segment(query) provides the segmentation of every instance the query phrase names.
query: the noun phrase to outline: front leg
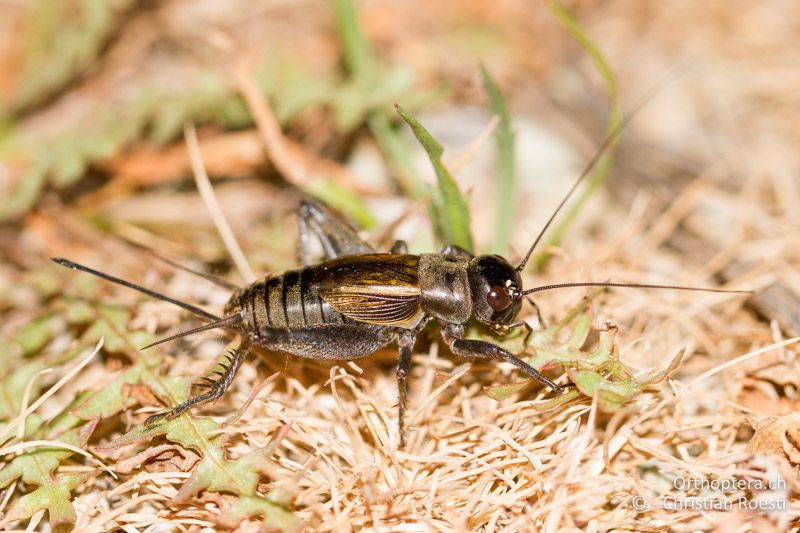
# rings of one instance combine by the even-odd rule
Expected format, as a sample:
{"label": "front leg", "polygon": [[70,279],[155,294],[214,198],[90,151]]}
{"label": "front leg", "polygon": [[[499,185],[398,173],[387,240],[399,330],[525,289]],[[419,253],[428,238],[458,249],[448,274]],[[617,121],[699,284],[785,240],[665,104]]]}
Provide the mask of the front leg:
{"label": "front leg", "polygon": [[454,354],[464,357],[470,357],[499,360],[509,362],[534,379],[556,391],[560,392],[568,388],[557,384],[543,375],[529,364],[499,346],[489,342],[469,339],[464,339],[464,326],[459,324],[447,324],[443,324],[442,336]]}
{"label": "front leg", "polygon": [[203,378],[204,382],[198,386],[209,387],[208,391],[191,397],[182,403],[169,410],[151,416],[145,420],[144,425],[149,426],[163,418],[171,420],[185,412],[192,406],[215,401],[221,397],[230,385],[249,351],[252,341],[251,336],[243,337],[240,346],[227,356],[227,365],[222,363],[222,371],[215,372],[217,379]]}
{"label": "front leg", "polygon": [[409,330],[404,330],[398,335],[399,361],[397,369],[398,393],[398,419],[400,443],[399,447],[404,448],[406,443],[405,434],[404,419],[407,396],[408,382],[408,377],[410,370],[412,353],[416,338],[416,332]]}

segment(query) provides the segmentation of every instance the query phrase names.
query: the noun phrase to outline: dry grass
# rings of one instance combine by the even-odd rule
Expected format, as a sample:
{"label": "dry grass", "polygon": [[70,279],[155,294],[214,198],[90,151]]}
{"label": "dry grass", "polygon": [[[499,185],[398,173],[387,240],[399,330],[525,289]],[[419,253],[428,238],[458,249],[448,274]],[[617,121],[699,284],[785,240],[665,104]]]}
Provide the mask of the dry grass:
{"label": "dry grass", "polygon": [[[207,438],[222,434],[227,460],[275,444],[257,489],[287,507],[312,531],[401,531],[654,530],[783,531],[800,523],[798,422],[790,414],[800,406],[800,365],[792,325],[758,318],[739,295],[617,290],[595,300],[598,328],[609,318],[620,325],[618,341],[623,361],[637,373],[663,368],[683,345],[687,355],[670,380],[641,394],[614,414],[603,413],[589,400],[542,413],[534,408],[547,394],[536,389],[500,402],[488,398],[482,387],[520,379],[508,366],[459,361],[449,353],[430,327],[415,351],[409,403],[407,448],[398,450],[394,348],[346,365],[309,362],[262,352],[245,364],[229,392],[218,403],[192,412],[220,423]],[[585,3],[580,12],[583,26],[603,46],[631,101],[687,54],[708,57],[647,106],[623,140],[608,194],[594,197],[544,273],[527,273],[526,286],[582,279],[706,285],[725,279],[726,286],[765,289],[778,282],[800,294],[800,201],[796,82],[797,39],[789,22],[795,15],[777,5],[740,5],[734,10],[728,2],[676,3],[646,8],[632,2]],[[101,391],[143,357],[125,339],[138,341],[187,327],[187,318],[173,307],[45,266],[48,255],[66,256],[218,312],[228,295],[224,289],[161,263],[113,236],[123,236],[179,259],[229,267],[228,254],[198,193],[189,186],[120,185],[111,179],[98,190],[71,197],[48,195],[38,209],[2,229],[2,327],[0,386],[9,387],[13,373],[41,362],[16,390],[27,392],[9,403],[22,418],[56,418],[81,391]],[[217,520],[237,499],[229,492],[204,491],[178,506],[170,504],[200,459],[198,451],[164,438],[109,451],[98,451],[161,407],[146,387],[131,386],[127,408],[100,420],[87,446],[66,444],[84,452],[59,461],[58,480],[84,475],[71,490],[78,531],[222,528]],[[469,82],[424,119],[461,167],[459,183],[469,190],[473,228],[479,247],[488,245],[493,228],[491,143],[474,143],[494,124],[488,114],[471,115],[464,107],[477,101],[478,69],[468,70],[469,53],[439,59],[444,42],[457,50],[462,38],[449,24],[480,9],[467,1],[457,10],[423,2],[417,7],[419,19],[444,25],[425,38],[399,35],[393,24],[410,7],[365,5],[364,20],[371,37],[429,78]],[[511,248],[521,254],[564,190],[598,135],[581,132],[553,105],[536,115],[542,99],[531,94],[536,72],[591,72],[567,37],[550,43],[551,66],[537,55],[486,53],[508,94],[517,119],[518,149],[538,165],[521,167],[519,223]],[[223,179],[212,175],[217,201],[255,274],[285,270],[294,264],[294,190],[271,179]],[[427,217],[417,203],[396,195],[382,177],[388,173],[368,135],[356,135],[349,160],[335,168],[378,215],[378,227],[364,236],[374,242],[390,224],[419,251],[432,251]],[[208,333],[153,349],[169,376],[207,375],[227,346],[218,334]],[[69,351],[96,345],[89,324],[68,317],[63,301],[113,304],[129,314],[121,319],[124,331],[104,330],[106,347],[91,359]],[[540,23],[542,39],[559,33],[542,11],[533,23],[519,22],[526,5],[513,1],[482,16],[484,23],[508,28],[507,51],[539,43],[525,32]],[[770,499],[786,503],[786,511],[764,513],[663,508],[671,501],[685,502],[689,495],[713,501]],[[21,448],[51,443],[13,424],[0,427],[0,471]],[[779,481],[780,491],[683,489],[680,482],[702,480]],[[561,317],[586,294],[575,289],[542,294],[536,301],[549,321]],[[592,87],[582,79],[551,82],[571,105],[595,109],[599,96],[575,97],[571,89]],[[35,486],[19,479],[0,492],[0,514]],[[46,343],[26,352],[26,326],[45,314]],[[713,248],[697,256],[677,235],[690,235]],[[42,513],[13,526],[33,530],[49,526]],[[200,129],[200,150],[228,134]],[[536,142],[555,147],[551,166],[538,154]],[[262,522],[255,516],[237,526],[242,531],[257,530]],[[306,158],[314,151],[294,148],[290,157]],[[297,126],[304,141],[314,144],[313,134]],[[715,277],[734,261],[737,272]],[[526,306],[525,318],[535,325],[535,312]],[[438,52],[420,59],[420,47]],[[468,147],[469,161],[456,157]]]}

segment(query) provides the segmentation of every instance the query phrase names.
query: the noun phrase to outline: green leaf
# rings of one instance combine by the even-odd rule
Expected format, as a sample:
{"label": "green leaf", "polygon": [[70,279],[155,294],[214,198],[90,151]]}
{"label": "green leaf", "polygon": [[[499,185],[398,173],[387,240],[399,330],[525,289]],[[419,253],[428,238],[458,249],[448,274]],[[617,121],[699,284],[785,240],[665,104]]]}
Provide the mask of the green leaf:
{"label": "green leaf", "polygon": [[105,339],[104,350],[108,352],[115,353],[123,352],[130,347],[130,341],[126,335],[127,324],[130,319],[130,311],[121,306],[105,304],[96,304],[96,320],[84,333],[81,338],[82,342],[89,344],[96,342],[102,337]]}
{"label": "green leaf", "polygon": [[76,474],[53,477],[46,484],[40,486],[35,490],[23,496],[12,505],[4,519],[7,522],[27,519],[42,510],[47,510],[49,514],[49,525],[54,528],[62,524],[73,524],[77,517],[71,502],[72,498],[72,491],[88,478],[89,474]]}
{"label": "green leaf", "polygon": [[261,516],[265,526],[276,528],[289,532],[302,531],[302,524],[293,514],[277,505],[267,498],[247,496],[239,498],[219,519],[219,525],[226,528],[235,529],[242,520],[256,516]]}
{"label": "green leaf", "polygon": [[412,72],[408,68],[398,67],[388,70],[382,69],[369,72],[357,77],[353,76],[334,90],[331,101],[337,126],[344,131],[350,131],[363,122],[365,118],[375,113],[384,113],[384,108],[386,104],[405,97],[411,89],[413,78]]}
{"label": "green leaf", "polygon": [[[676,355],[665,369],[646,379],[637,380],[620,359],[616,341],[617,327],[610,323],[603,329],[597,330],[593,325],[594,318],[590,301],[587,297],[558,323],[546,329],[533,332],[528,338],[528,349],[534,353],[526,361],[541,372],[557,367],[564,368],[575,388],[534,406],[538,411],[546,411],[580,398],[589,401],[596,396],[599,409],[604,412],[614,412],[641,392],[644,388],[664,380],[680,365],[683,349]],[[528,380],[485,388],[486,393],[493,399],[503,400],[526,390],[536,380]],[[599,337],[596,345],[590,349],[583,347],[593,331]]]}
{"label": "green leaf", "polygon": [[406,195],[414,199],[419,199],[425,197],[428,191],[424,184],[411,159],[410,149],[406,140],[391,122],[386,114],[381,111],[373,111],[368,118],[368,124],[375,139],[383,153],[391,170],[399,181],[402,188]]}
{"label": "green leaf", "polygon": [[95,309],[91,303],[81,299],[71,298],[64,298],[63,302],[64,306],[64,310],[63,315],[67,322],[72,325],[89,323],[96,317],[96,313]]}
{"label": "green leaf", "polygon": [[133,398],[125,394],[126,387],[139,383],[146,374],[141,363],[131,367],[117,378],[100,389],[88,395],[86,399],[71,411],[73,415],[81,419],[88,420],[96,417],[107,418],[121,412],[126,408],[131,406],[136,402]]}
{"label": "green leaf", "polygon": [[[247,516],[258,515],[264,516],[266,525],[283,529],[296,529],[300,523],[281,505],[258,496],[257,489],[260,475],[267,472],[271,456],[278,441],[273,441],[272,445],[251,452],[235,460],[226,459],[223,435],[213,433],[221,427],[211,419],[193,417],[187,412],[171,420],[158,421],[151,426],[139,426],[99,450],[108,451],[146,441],[162,435],[168,440],[199,452],[202,458],[196,466],[191,476],[181,487],[173,500],[173,505],[185,502],[203,490],[232,493],[247,499],[231,514],[226,517],[229,522],[242,519]],[[152,375],[150,380],[146,381],[156,394],[173,406],[188,399],[192,382],[190,378]]]}
{"label": "green leaf", "polygon": [[38,351],[51,340],[55,332],[54,317],[53,313],[48,313],[36,318],[21,329],[17,336],[17,341],[21,348],[24,355],[30,355]]}
{"label": "green leaf", "polygon": [[525,390],[532,385],[535,380],[533,378],[510,384],[484,387],[484,390],[488,396],[495,400],[499,401],[504,400],[512,396]]}
{"label": "green leaf", "polygon": [[118,17],[134,3],[129,0],[99,1],[93,0],[48,0],[35,2],[27,2],[18,8],[25,10],[21,28],[17,28],[18,44],[21,62],[17,67],[22,78],[14,86],[6,107],[7,111],[19,111],[51,95],[95,61],[107,38],[114,30]]}
{"label": "green leaf", "polygon": [[[41,485],[49,482],[55,469],[59,466],[61,460],[71,456],[74,452],[68,449],[53,447],[38,447],[22,453],[16,457],[0,471],[0,488],[4,488],[17,479],[21,479],[24,483]],[[96,423],[91,421],[85,428],[75,428],[66,432],[55,441],[78,447],[84,446]]]}
{"label": "green leaf", "polygon": [[534,404],[533,407],[536,411],[545,412],[554,409],[580,397],[581,397],[581,391],[574,389],[572,389],[558,396],[543,402]]}
{"label": "green leaf", "polygon": [[395,105],[398,112],[405,122],[411,127],[412,131],[428,155],[437,177],[437,187],[434,191],[431,206],[431,216],[439,237],[443,243],[457,245],[469,251],[473,251],[473,241],[470,229],[470,216],[466,199],[459,190],[454,180],[442,161],[444,149],[418,121],[399,106]]}
{"label": "green leaf", "polygon": [[614,412],[635,395],[640,390],[635,378],[630,378],[620,381],[611,381],[598,372],[590,370],[585,370],[570,368],[568,374],[581,393],[588,398],[598,395],[598,407],[605,412]]}
{"label": "green leaf", "polygon": [[481,71],[484,87],[489,98],[490,108],[494,114],[498,116],[500,121],[493,134],[496,148],[496,173],[497,209],[494,241],[492,247],[492,252],[505,256],[509,253],[510,240],[513,233],[515,218],[516,178],[515,149],[515,135],[512,129],[510,117],[504,96],[486,68],[481,64]]}
{"label": "green leaf", "polygon": [[667,367],[639,383],[643,387],[657,384],[665,380],[680,366],[685,352],[685,347],[682,347],[672,359]]}
{"label": "green leaf", "polygon": [[[36,359],[17,368],[11,368],[5,367],[0,370],[0,419],[10,420],[19,414],[22,399],[27,385],[31,378],[47,366],[40,359]],[[33,384],[31,388],[31,401],[39,396],[42,385],[41,379],[37,379]]]}
{"label": "green leaf", "polygon": [[[82,419],[77,417],[72,414],[72,410],[76,408],[83,403],[91,396],[92,392],[87,390],[79,393],[61,413],[47,423],[42,432],[47,432],[43,435],[46,439],[51,435],[58,435],[88,420],[99,420],[100,417]],[[86,351],[82,348],[79,353],[83,353]],[[26,434],[31,434],[31,432],[26,430]],[[35,413],[28,418],[35,415]]]}
{"label": "green leaf", "polygon": [[[38,447],[22,453],[0,470],[0,489],[10,485],[14,480],[21,479],[25,484],[38,486],[35,490],[23,496],[12,505],[3,521],[8,522],[26,519],[43,509],[50,510],[50,524],[54,526],[63,523],[74,523],[76,516],[71,504],[71,491],[86,479],[88,474],[55,476],[55,471],[63,460],[74,454],[71,450],[53,447]],[[83,447],[97,424],[96,420],[80,428],[75,428],[63,434],[57,441],[79,447]]]}

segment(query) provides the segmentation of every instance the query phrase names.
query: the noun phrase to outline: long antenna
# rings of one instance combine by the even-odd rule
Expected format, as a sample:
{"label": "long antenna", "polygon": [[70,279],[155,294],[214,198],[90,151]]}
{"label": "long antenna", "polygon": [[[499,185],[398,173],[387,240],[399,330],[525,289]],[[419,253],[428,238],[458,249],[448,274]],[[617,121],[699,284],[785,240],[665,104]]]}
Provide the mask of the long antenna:
{"label": "long antenna", "polygon": [[733,290],[682,286],[643,284],[603,282],[577,282],[573,283],[562,283],[542,286],[529,289],[522,292],[523,295],[550,290],[571,287],[623,287],[636,288],[665,289],[694,291],[710,292],[719,293],[733,293],[752,294],[754,291],[746,290]]}
{"label": "long antenna", "polygon": [[583,181],[591,172],[613,143],[616,142],[623,130],[653,96],[666,86],[666,84],[672,80],[668,78],[659,83],[645,93],[625,115],[618,125],[610,131],[571,188],[552,214],[538,235],[521,262],[516,268],[517,272],[521,272],[524,268],[536,247],[545,233],[560,211],[574,192]]}
{"label": "long antenna", "polygon": [[219,321],[221,318],[200,308],[146,288],[85,266],[63,258],[51,258],[51,260],[58,264],[71,269],[87,272],[110,282],[130,288],[157,299],[171,303],[191,312],[196,315],[211,321]]}

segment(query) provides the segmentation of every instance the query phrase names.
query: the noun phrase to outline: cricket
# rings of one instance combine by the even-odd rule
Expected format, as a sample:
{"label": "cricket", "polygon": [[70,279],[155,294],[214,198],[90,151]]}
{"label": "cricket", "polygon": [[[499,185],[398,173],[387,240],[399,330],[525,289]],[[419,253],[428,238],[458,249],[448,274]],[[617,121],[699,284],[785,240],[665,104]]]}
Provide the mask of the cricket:
{"label": "cricket", "polygon": [[0,0],[0,531],[263,531],[341,533],[360,531],[513,532],[711,530],[800,531],[800,128],[799,9],[775,9],[776,2],[499,1],[215,0]]}
{"label": "cricket", "polygon": [[[507,362],[558,394],[571,386],[557,384],[516,355],[491,342],[465,338],[466,323],[472,318],[488,326],[500,336],[514,327],[532,328],[519,317],[524,302],[534,293],[570,287],[618,287],[750,294],[751,291],[679,286],[592,281],[566,282],[524,289],[521,275],[537,246],[554,219],[632,117],[630,112],[615,131],[610,132],[549,218],[521,261],[516,264],[499,255],[474,255],[458,246],[446,245],[437,253],[410,255],[405,241],[396,241],[389,251],[381,254],[359,237],[357,231],[331,208],[316,200],[305,198],[297,209],[300,268],[272,275],[233,291],[220,316],[185,302],[63,258],[52,258],[54,262],[101,278],[176,305],[207,321],[204,325],[154,342],[143,349],[199,332],[220,328],[241,335],[241,341],[215,379],[208,377],[198,385],[208,389],[167,410],[147,418],[145,426],[177,417],[195,405],[216,401],[226,392],[253,345],[303,358],[322,360],[351,360],[367,357],[393,342],[397,344],[399,361],[397,367],[399,448],[406,446],[404,421],[411,363],[416,338],[429,322],[439,322],[443,341],[453,354],[460,357]],[[323,258],[315,263],[313,239],[321,245]]]}

